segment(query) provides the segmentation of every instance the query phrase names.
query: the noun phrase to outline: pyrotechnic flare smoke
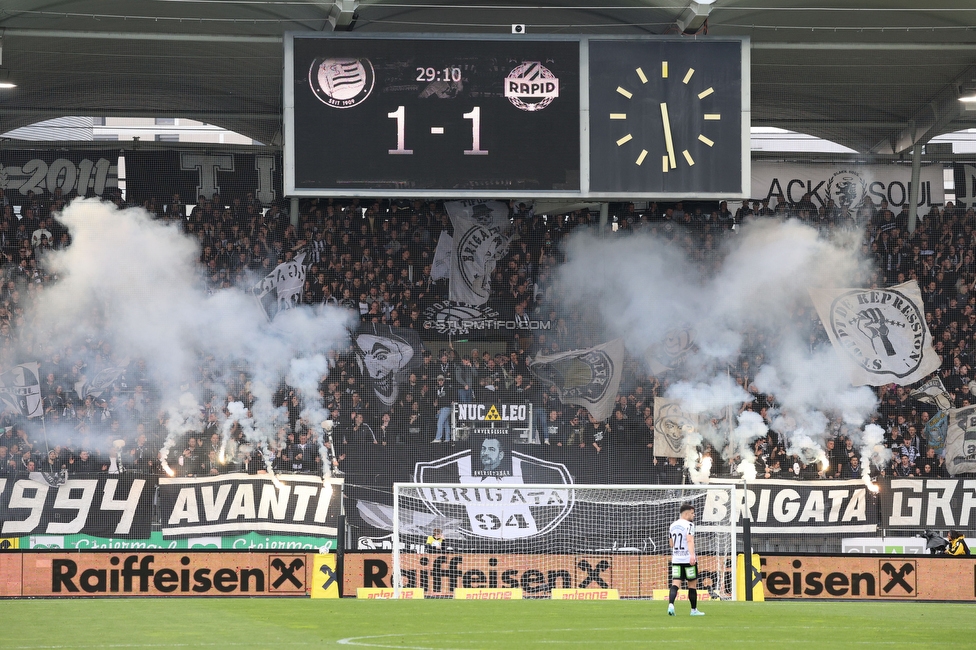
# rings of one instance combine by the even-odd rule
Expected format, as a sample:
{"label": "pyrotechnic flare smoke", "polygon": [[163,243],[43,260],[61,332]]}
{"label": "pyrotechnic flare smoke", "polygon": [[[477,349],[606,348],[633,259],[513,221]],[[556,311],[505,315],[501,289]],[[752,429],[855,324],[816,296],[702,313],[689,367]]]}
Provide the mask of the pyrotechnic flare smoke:
{"label": "pyrotechnic flare smoke", "polygon": [[755,480],[757,473],[755,465],[756,458],[753,448],[753,442],[758,439],[767,435],[768,429],[761,415],[752,411],[744,411],[738,415],[738,424],[731,434],[730,445],[731,449],[729,453],[733,457],[737,455],[741,458],[737,468],[738,474],[747,480]]}
{"label": "pyrotechnic flare smoke", "polygon": [[[340,308],[301,306],[279,312],[271,325],[261,308],[244,287],[208,291],[201,279],[198,240],[183,233],[180,226],[155,219],[142,209],[117,210],[114,206],[94,200],[76,200],[59,217],[71,231],[72,245],[46,254],[45,263],[61,279],[39,294],[28,320],[34,323],[28,335],[81,349],[91,340],[110,345],[114,355],[144,360],[171,420],[162,458],[164,462],[180,436],[203,424],[189,415],[181,387],[195,376],[201,351],[214,354],[214,377],[234,376],[245,366],[252,386],[255,443],[273,453],[276,429],[285,418],[271,403],[272,387],[279,385],[293,359],[327,354],[346,345],[355,314]],[[203,391],[218,388],[218,383],[190,388],[196,406],[203,403]],[[30,341],[27,337],[18,343],[25,351]]]}
{"label": "pyrotechnic flare smoke", "polygon": [[890,460],[892,455],[892,451],[884,446],[884,429],[876,424],[868,424],[864,429],[861,436],[860,445],[861,452],[860,459],[863,481],[870,491],[877,492],[879,487],[871,481],[870,470],[872,465],[879,470],[883,469]]}
{"label": "pyrotechnic flare smoke", "polygon": [[[749,368],[759,392],[774,394],[781,413],[791,415],[797,426],[778,430],[788,447],[810,461],[824,457],[825,422],[836,412],[848,423],[863,424],[877,404],[870,388],[851,388],[848,372],[828,343],[816,342],[821,330],[808,295],[809,288],[859,286],[867,277],[869,265],[861,256],[858,236],[830,240],[820,237],[817,230],[797,221],[758,219],[744,225],[723,251],[724,258],[706,278],[700,265],[685,258],[676,243],[644,233],[615,239],[584,232],[571,237],[566,246],[566,263],[557,269],[557,289],[564,309],[586,314],[599,313],[603,340],[622,336],[631,354],[642,359],[650,349],[661,348],[670,331],[690,325],[695,330],[694,342],[681,351],[682,363],[671,371],[692,385],[722,385],[729,364],[735,365],[744,353],[743,338],[746,332],[764,333],[771,342],[759,367]],[[719,411],[698,410],[705,417],[722,417]],[[683,235],[679,226],[674,233],[679,240]]]}

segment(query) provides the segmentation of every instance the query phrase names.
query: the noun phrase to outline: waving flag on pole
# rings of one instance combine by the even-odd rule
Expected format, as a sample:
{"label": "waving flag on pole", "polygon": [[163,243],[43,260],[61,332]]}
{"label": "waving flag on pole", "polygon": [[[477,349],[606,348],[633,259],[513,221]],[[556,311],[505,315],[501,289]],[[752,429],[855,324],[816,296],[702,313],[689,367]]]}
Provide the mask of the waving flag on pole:
{"label": "waving flag on pole", "polygon": [[811,290],[810,295],[833,346],[849,368],[853,386],[869,385],[876,386],[893,383],[904,386],[919,381],[939,368],[941,359],[932,346],[932,337],[925,320],[923,303],[917,280],[881,289],[862,289],[840,288]]}
{"label": "waving flag on pole", "polygon": [[449,300],[472,305],[484,305],[490,298],[490,280],[497,262],[508,252],[510,226],[508,205],[499,201],[445,201],[445,206],[454,229],[450,271]]}
{"label": "waving flag on pole", "polygon": [[528,363],[530,371],[544,383],[556,387],[561,403],[584,406],[596,420],[606,420],[612,413],[622,376],[625,347],[621,338],[599,346],[550,355],[538,355]]}
{"label": "waving flag on pole", "polygon": [[43,408],[38,371],[40,365],[36,362],[16,366],[10,370],[0,374],[0,399],[23,416],[29,418],[33,418],[43,415]]}
{"label": "waving flag on pole", "polygon": [[305,251],[290,261],[281,263],[252,288],[252,293],[266,313],[269,321],[273,320],[276,314],[281,311],[293,308],[301,304],[306,272],[303,262],[305,257]]}

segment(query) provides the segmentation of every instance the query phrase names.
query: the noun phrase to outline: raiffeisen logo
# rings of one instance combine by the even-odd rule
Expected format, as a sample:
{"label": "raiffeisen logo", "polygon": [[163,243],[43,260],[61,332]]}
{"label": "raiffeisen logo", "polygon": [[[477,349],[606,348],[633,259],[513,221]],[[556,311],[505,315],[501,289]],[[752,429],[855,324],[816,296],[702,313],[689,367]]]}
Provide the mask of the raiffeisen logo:
{"label": "raiffeisen logo", "polygon": [[523,63],[511,71],[505,80],[504,94],[514,106],[524,111],[533,112],[541,110],[550,105],[554,99],[559,98],[559,80],[550,70],[537,61],[528,61]]}

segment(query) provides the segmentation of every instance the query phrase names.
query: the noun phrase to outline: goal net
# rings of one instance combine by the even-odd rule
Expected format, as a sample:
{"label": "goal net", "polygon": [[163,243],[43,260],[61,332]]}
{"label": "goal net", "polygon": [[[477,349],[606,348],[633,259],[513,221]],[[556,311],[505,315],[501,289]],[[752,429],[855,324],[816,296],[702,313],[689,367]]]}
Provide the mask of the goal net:
{"label": "goal net", "polygon": [[402,588],[423,589],[425,597],[454,597],[456,589],[519,589],[524,598],[587,597],[583,590],[617,590],[620,598],[665,598],[670,584],[670,548],[668,530],[684,502],[695,506],[695,540],[699,571],[699,598],[732,599],[735,593],[735,506],[733,486],[644,486],[504,484],[472,483],[394,483],[393,586],[396,596]]}

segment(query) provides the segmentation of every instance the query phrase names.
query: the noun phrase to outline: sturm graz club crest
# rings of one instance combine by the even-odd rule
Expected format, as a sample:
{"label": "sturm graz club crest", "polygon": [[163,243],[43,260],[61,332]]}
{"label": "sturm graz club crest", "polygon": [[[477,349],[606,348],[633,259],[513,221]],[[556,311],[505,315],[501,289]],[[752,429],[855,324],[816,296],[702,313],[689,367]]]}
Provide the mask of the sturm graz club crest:
{"label": "sturm graz club crest", "polygon": [[500,312],[486,305],[477,306],[467,305],[447,300],[443,300],[434,303],[425,309],[423,325],[424,329],[433,330],[440,334],[449,334],[453,335],[468,334],[475,330],[486,329],[487,321],[493,321],[500,318]]}
{"label": "sturm graz club crest", "polygon": [[[419,495],[424,508],[443,521],[456,522],[458,532],[466,538],[486,538],[500,541],[522,539],[551,533],[572,512],[574,500],[571,474],[565,465],[547,461],[516,451],[510,451],[510,472],[505,476],[480,476],[479,469],[486,465],[485,450],[477,455],[471,448],[433,461],[417,463],[413,480],[418,483],[458,483],[457,487],[421,487]],[[520,484],[549,485],[545,488],[509,487]],[[551,487],[566,484],[566,489]],[[494,438],[484,435],[486,441]]]}
{"label": "sturm graz club crest", "polygon": [[314,60],[309,71],[309,84],[316,97],[326,105],[336,108],[349,108],[359,105],[371,94],[375,81],[374,68],[367,58],[327,58]]}
{"label": "sturm graz club crest", "polygon": [[594,403],[602,400],[611,384],[609,380],[614,376],[614,361],[606,351],[594,349],[579,355],[532,367],[533,371],[545,381],[558,387],[563,402],[578,400]]}
{"label": "sturm graz club crest", "polygon": [[859,207],[867,192],[867,185],[858,172],[850,170],[842,170],[835,173],[827,182],[827,194],[839,208],[854,211]]}
{"label": "sturm graz club crest", "polygon": [[921,307],[903,293],[892,289],[858,289],[845,292],[832,301],[829,316],[833,337],[850,357],[868,373],[903,378],[915,372],[921,367],[927,343],[927,329]]}

